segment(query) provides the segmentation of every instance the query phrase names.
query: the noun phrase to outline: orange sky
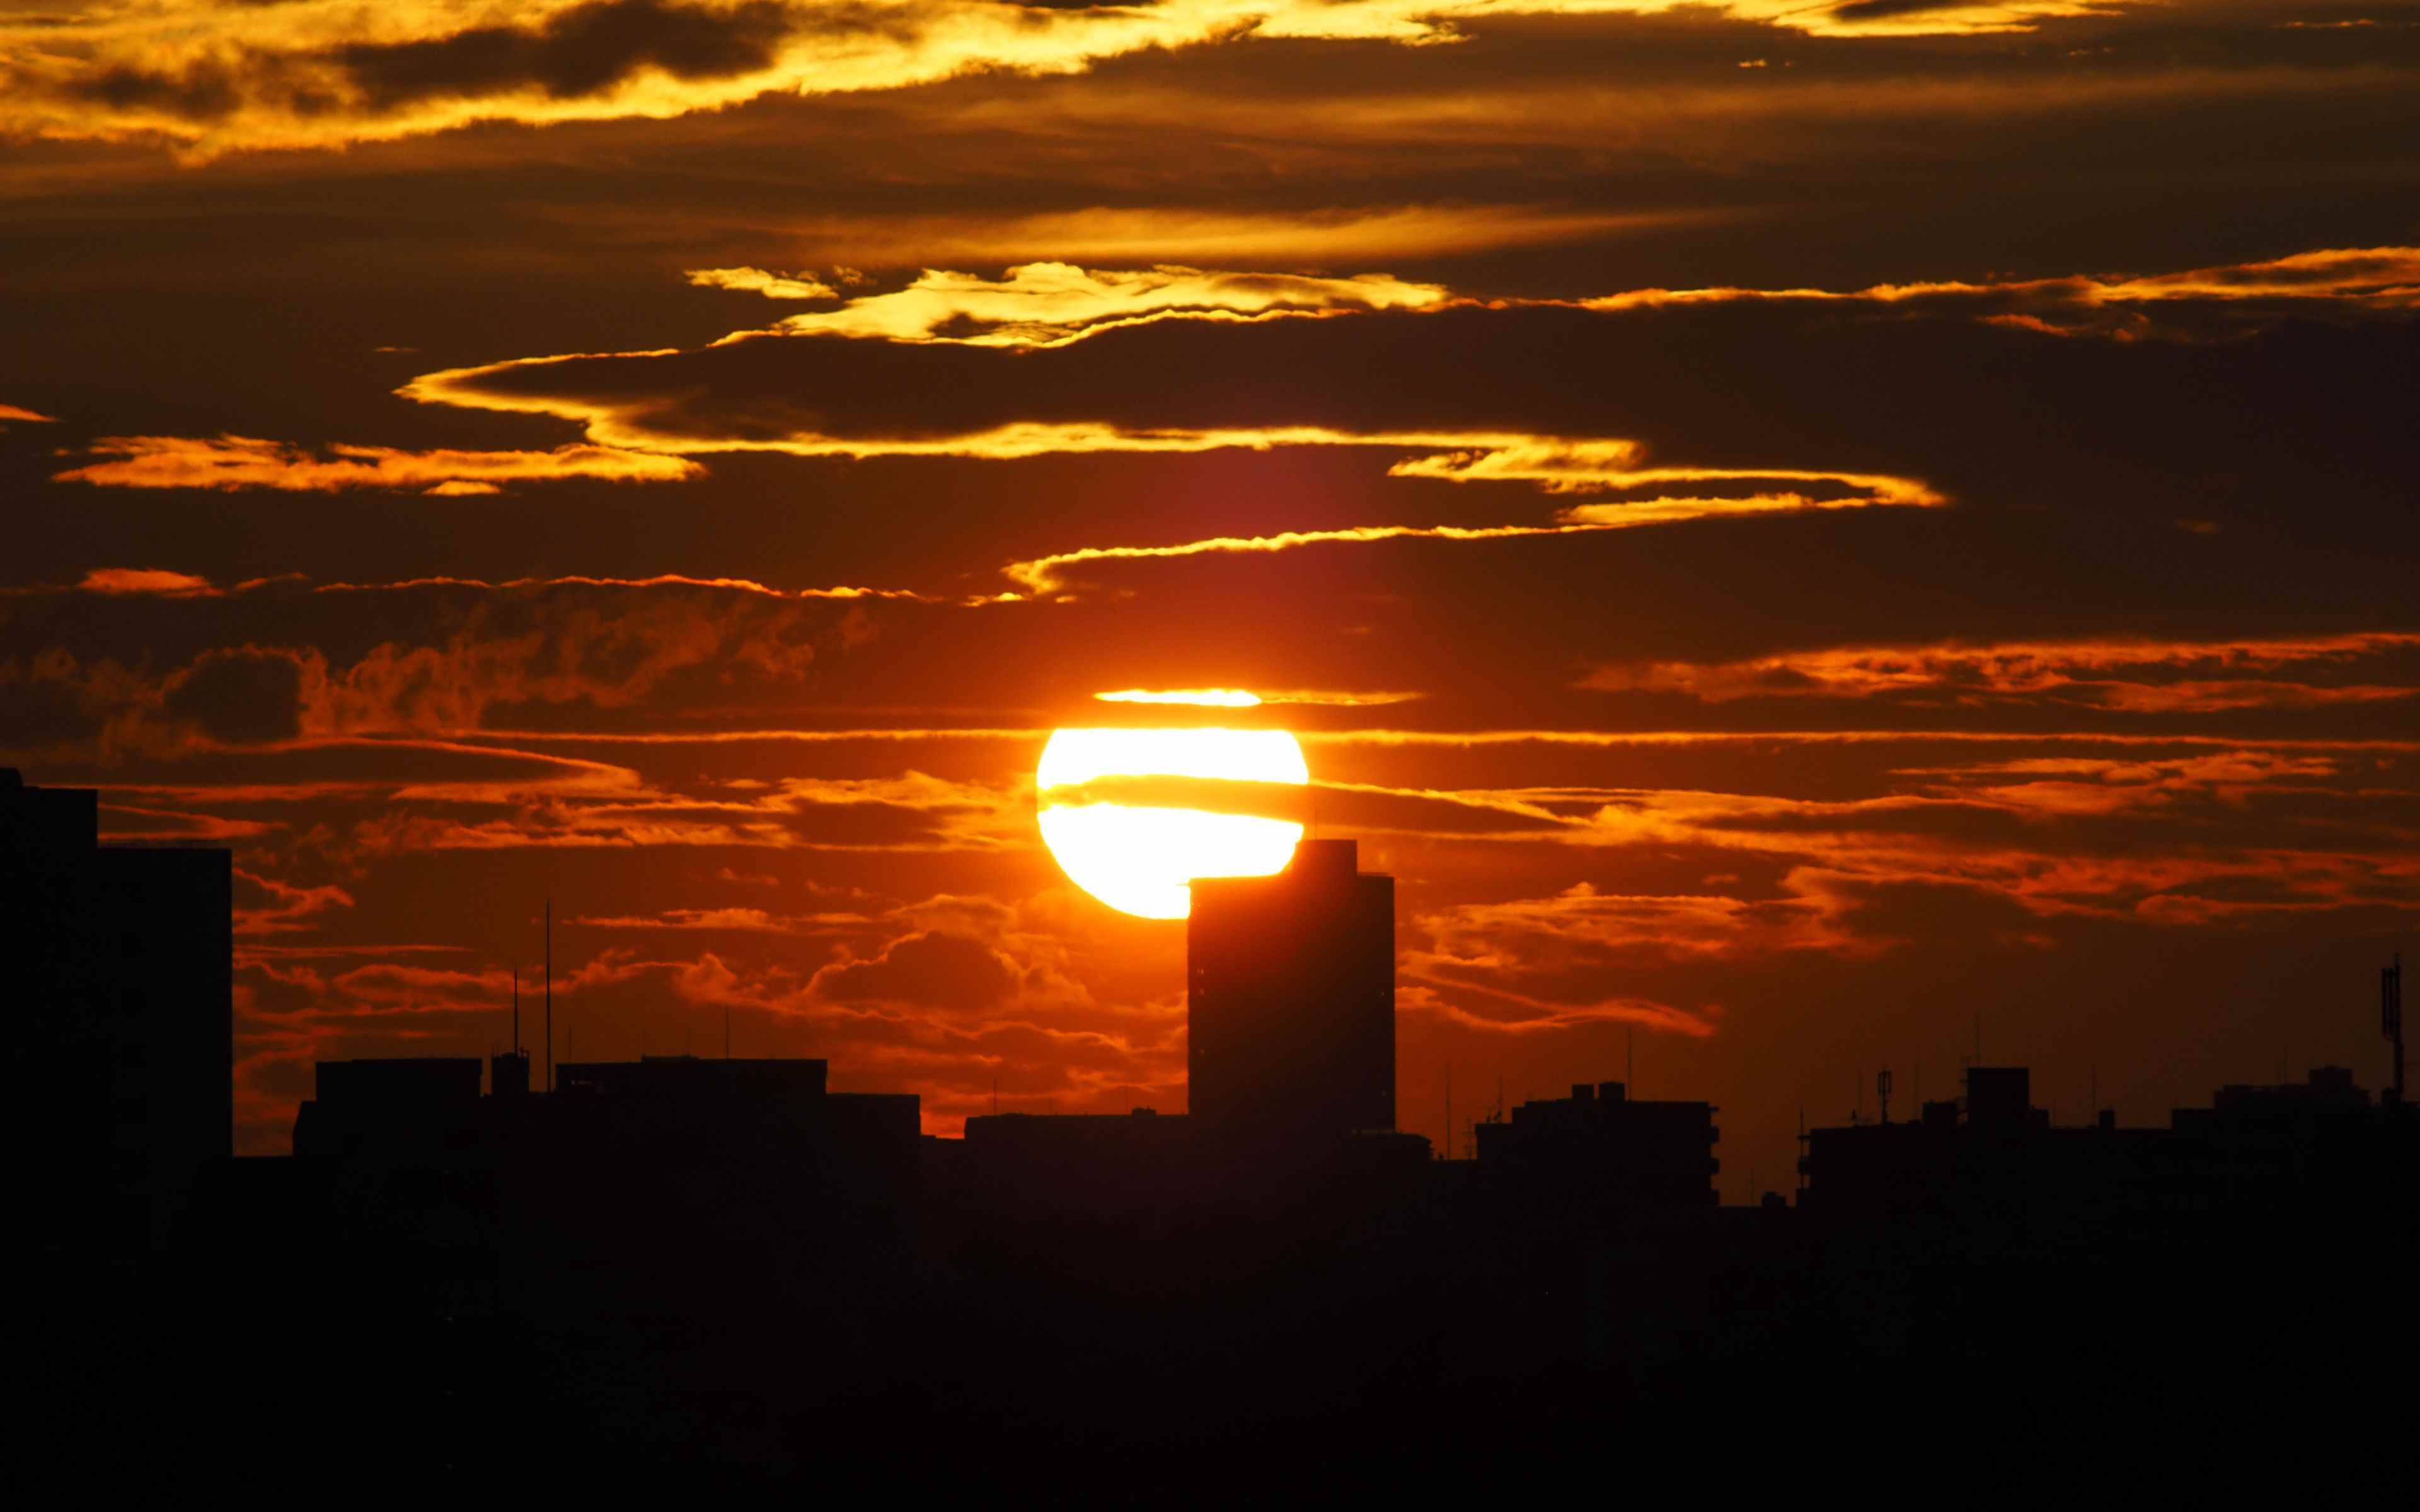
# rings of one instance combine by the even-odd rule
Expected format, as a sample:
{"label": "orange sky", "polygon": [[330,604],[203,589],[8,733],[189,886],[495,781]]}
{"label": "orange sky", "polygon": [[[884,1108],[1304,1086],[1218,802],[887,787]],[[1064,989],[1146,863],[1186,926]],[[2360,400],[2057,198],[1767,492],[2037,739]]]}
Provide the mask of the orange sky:
{"label": "orange sky", "polygon": [[280,1150],[315,1057],[494,1049],[518,966],[535,997],[542,900],[555,900],[558,1029],[582,1058],[721,1048],[831,1057],[837,1088],[920,1092],[936,1133],[984,1108],[1183,1108],[1182,926],[1118,916],[1070,886],[1038,844],[1031,774],[1051,728],[1166,717],[1118,690],[1249,688],[1267,702],[1218,716],[1301,733],[1321,825],[1398,876],[1403,1123],[1441,1137],[1449,1067],[1457,1113],[1636,1069],[1641,1092],[1720,1103],[1726,1196],[1789,1184],[1797,1116],[1838,1120],[1885,1065],[1905,1099],[1949,1094],[1977,1032],[2069,1120],[2097,1084],[2128,1119],[2325,1059],[2380,1080],[2369,985],[2420,903],[2420,621],[2413,616],[2420,7],[2356,4],[1320,5],[580,0],[525,8],[0,4],[0,757],[38,782],[99,784],[110,834],[236,847],[240,1148]]}

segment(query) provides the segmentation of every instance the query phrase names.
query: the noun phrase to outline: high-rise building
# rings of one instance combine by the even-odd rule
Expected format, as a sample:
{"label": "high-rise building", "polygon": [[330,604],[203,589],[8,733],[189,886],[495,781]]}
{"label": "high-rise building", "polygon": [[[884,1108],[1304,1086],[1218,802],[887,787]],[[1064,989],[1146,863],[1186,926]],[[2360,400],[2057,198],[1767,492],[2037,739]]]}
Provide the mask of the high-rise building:
{"label": "high-rise building", "polygon": [[1269,877],[1205,878],[1193,882],[1188,933],[1188,1067],[1192,1120],[1214,1134],[1287,1139],[1393,1130],[1395,1119],[1393,878],[1359,872],[1355,841],[1305,841],[1285,871]]}
{"label": "high-rise building", "polygon": [[26,786],[14,769],[0,769],[0,995],[22,1067],[10,1091],[12,1147],[23,1159],[33,1247],[63,1257],[126,1257],[163,1241],[207,1160],[230,1154],[232,1133],[232,858],[225,848],[100,846],[96,791]]}

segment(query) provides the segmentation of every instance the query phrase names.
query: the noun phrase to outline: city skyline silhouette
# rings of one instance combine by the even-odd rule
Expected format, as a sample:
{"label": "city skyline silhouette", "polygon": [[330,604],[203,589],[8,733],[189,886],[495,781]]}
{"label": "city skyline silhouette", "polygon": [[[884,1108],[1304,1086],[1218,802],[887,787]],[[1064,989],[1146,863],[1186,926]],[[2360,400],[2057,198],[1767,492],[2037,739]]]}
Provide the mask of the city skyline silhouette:
{"label": "city skyline silhouette", "polygon": [[2400,974],[2420,919],[2420,0],[82,0],[0,6],[0,1000],[25,1025],[11,1105],[41,1288],[26,1290],[41,1467],[141,1495],[940,1493],[1077,1501],[1523,1498],[1663,1473],[1986,1494],[2027,1470],[2071,1496],[2239,1494],[2257,1463],[2332,1501],[2379,1495],[2408,1350],[2392,1261],[2409,1249]]}
{"label": "city skyline silhouette", "polygon": [[[936,1435],[976,1463],[1077,1449],[1136,1468],[1184,1445],[1399,1457],[1418,1442],[1406,1413],[1436,1393],[1484,1397],[1460,1473],[1502,1452],[1553,1459],[1590,1452],[1610,1422],[1668,1433],[1725,1395],[1778,1410],[1813,1370],[1854,1372],[1864,1406],[1930,1433],[1963,1417],[2035,1412],[2050,1392],[2082,1421],[2162,1382],[2146,1446],[2252,1413],[2277,1425],[2359,1420],[2401,1399],[2305,1377],[2342,1348],[2350,1319],[2305,1295],[2255,1350],[2211,1311],[2249,1285],[2312,1287],[2342,1266],[2401,1254],[2420,1229],[2420,1127],[2396,1084],[2373,1098],[2346,1068],[2314,1067],[2301,1084],[2227,1087],[2158,1128],[2055,1121],[2021,1067],[1969,1065],[1957,1091],[1894,1120],[1879,1074],[1876,1117],[1806,1131],[1794,1193],[1722,1205],[1717,1108],[1599,1081],[1481,1116],[1467,1159],[1379,1122],[1371,1077],[1392,1072],[1392,879],[1357,872],[1353,841],[1311,841],[1278,876],[1199,885],[1187,1005],[1214,1087],[1196,1113],[985,1113],[951,1139],[924,1134],[914,1095],[834,1090],[826,1060],[679,1054],[557,1063],[534,1086],[527,1052],[320,1060],[285,1156],[231,1155],[229,1051],[193,1026],[237,1027],[223,985],[234,951],[225,850],[94,846],[92,794],[24,785],[0,784],[0,877],[23,1015],[45,1065],[107,1068],[115,1084],[54,1074],[36,1116],[84,1118],[92,1132],[49,1157],[21,1204],[47,1292],[100,1296],[149,1343],[89,1388],[120,1402],[184,1387],[246,1332],[274,1339],[271,1373],[302,1373],[266,1397],[313,1425],[302,1462],[345,1467],[404,1421],[449,1438],[448,1473],[501,1474],[519,1452],[481,1411],[553,1420],[584,1473],[732,1489],[859,1473]],[[184,1407],[178,1455],[206,1464],[229,1450],[213,1411]],[[2399,960],[2379,970],[2378,1028],[2399,1054]],[[2091,1359],[2086,1379],[2024,1342],[2047,1328]],[[294,1391],[302,1384],[380,1411],[343,1426]],[[280,1268],[315,1299],[299,1315],[260,1284]],[[1946,1371],[1972,1372],[1954,1409],[1925,1387]],[[1017,1396],[1000,1397],[1000,1351],[1016,1356]],[[1828,1409],[1800,1403],[1800,1427],[1835,1433]]]}

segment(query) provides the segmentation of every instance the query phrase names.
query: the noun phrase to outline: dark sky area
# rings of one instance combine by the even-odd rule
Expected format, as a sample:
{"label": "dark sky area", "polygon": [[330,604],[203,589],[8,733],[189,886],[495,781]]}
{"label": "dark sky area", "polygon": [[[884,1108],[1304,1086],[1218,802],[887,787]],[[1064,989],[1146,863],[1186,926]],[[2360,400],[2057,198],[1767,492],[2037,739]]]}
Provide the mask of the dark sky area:
{"label": "dark sky area", "polygon": [[1486,1103],[1635,1072],[1640,1093],[1719,1103],[1726,1196],[1789,1185],[1798,1114],[1836,1122],[1885,1066],[1904,1099],[1952,1095],[1964,1057],[2021,1062],[2062,1122],[2101,1099],[2145,1121],[2211,1088],[2335,1061],[2380,1080],[2370,983],[2420,905],[2420,6],[2363,3],[1642,5],[1181,0],[1130,7],[922,0],[224,5],[0,0],[0,758],[38,782],[101,786],[108,834],[236,847],[240,1149],[279,1150],[319,1057],[492,1051],[505,1038],[514,968],[536,994],[542,900],[553,898],[559,1055],[720,1050],[830,1057],[836,1088],[919,1092],[935,1134],[983,1108],[1184,1107],[1183,925],[1121,916],[1069,884],[1035,831],[1034,762],[1052,729],[1201,715],[1094,702],[1110,689],[1232,687],[1300,696],[1218,717],[1300,733],[1322,827],[1399,878],[1400,1122],[1434,1138]]}

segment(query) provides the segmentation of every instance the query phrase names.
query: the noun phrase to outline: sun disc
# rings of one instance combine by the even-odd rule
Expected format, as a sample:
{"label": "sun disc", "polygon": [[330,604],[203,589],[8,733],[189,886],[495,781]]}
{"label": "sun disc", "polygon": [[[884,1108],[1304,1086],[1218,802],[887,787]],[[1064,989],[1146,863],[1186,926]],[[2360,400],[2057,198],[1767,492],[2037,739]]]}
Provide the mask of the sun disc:
{"label": "sun disc", "polygon": [[[1286,866],[1305,827],[1285,813],[1310,779],[1300,744],[1289,731],[1213,728],[1102,729],[1068,728],[1053,733],[1036,772],[1040,829],[1047,845],[1070,880],[1108,905],[1140,917],[1175,920],[1189,914],[1191,877],[1272,875]],[[1130,802],[1099,795],[1122,783],[1181,783],[1188,779],[1248,795],[1244,801],[1267,812],[1241,811],[1230,801],[1205,808]]]}

